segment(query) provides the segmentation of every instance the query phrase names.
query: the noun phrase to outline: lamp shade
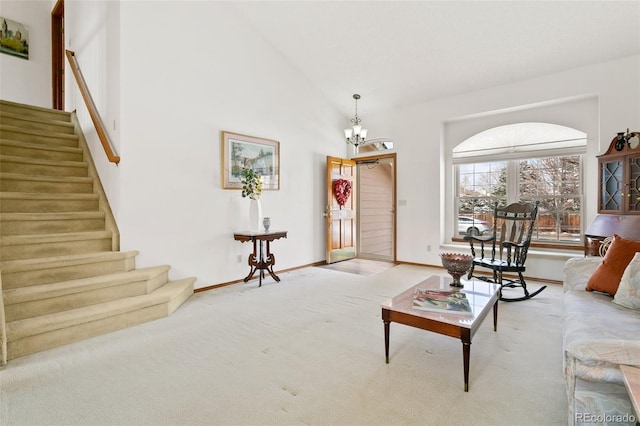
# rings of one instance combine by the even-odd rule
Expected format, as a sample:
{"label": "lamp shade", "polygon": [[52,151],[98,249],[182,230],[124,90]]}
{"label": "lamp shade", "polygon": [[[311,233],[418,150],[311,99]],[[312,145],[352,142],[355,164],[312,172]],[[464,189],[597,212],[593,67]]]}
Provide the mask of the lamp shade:
{"label": "lamp shade", "polygon": [[344,129],[345,136],[348,140],[349,139],[351,138],[353,133],[353,129]]}

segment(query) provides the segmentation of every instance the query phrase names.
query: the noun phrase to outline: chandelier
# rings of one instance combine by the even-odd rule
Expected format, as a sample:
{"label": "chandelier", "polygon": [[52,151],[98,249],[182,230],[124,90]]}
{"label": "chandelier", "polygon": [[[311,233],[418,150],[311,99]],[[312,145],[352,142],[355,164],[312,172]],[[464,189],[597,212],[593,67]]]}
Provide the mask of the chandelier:
{"label": "chandelier", "polygon": [[358,151],[358,146],[366,143],[366,138],[368,130],[362,128],[361,122],[361,118],[357,115],[357,102],[360,98],[360,94],[354,94],[353,98],[355,101],[355,116],[350,120],[353,124],[352,128],[346,129],[344,130],[346,142],[355,145],[356,154]]}

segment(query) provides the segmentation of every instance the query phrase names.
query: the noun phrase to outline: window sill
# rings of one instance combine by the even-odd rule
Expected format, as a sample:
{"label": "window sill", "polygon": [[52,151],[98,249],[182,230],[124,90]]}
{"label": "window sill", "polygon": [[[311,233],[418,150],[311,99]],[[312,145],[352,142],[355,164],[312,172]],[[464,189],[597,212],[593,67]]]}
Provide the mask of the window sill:
{"label": "window sill", "polygon": [[[552,243],[532,243],[528,252],[528,254],[536,257],[541,257],[565,259],[572,257],[580,256],[584,254],[584,246],[580,245]],[[439,248],[444,249],[453,249],[460,250],[464,248],[469,249],[469,243],[461,238],[452,238],[451,243],[444,244]]]}

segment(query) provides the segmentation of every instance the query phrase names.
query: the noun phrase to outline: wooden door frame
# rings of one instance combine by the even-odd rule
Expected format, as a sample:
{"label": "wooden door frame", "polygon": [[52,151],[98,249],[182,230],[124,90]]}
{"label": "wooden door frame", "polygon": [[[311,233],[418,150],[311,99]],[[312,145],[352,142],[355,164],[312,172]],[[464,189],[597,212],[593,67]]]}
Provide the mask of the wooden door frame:
{"label": "wooden door frame", "polygon": [[64,27],[64,0],[58,0],[51,12],[51,40],[52,58],[51,62],[52,72],[52,109],[64,110],[65,104],[64,94],[65,90],[65,83],[64,72],[65,64],[64,60],[65,54]]}
{"label": "wooden door frame", "polygon": [[[389,153],[385,154],[378,154],[352,158],[350,159],[356,162],[356,166],[362,162],[391,158],[393,162],[392,172],[393,180],[393,213],[393,257],[392,261],[397,263],[397,157],[396,153]],[[356,218],[358,226],[360,222],[360,209],[361,211],[360,202],[356,206]],[[358,246],[360,242],[359,225],[356,239]]]}

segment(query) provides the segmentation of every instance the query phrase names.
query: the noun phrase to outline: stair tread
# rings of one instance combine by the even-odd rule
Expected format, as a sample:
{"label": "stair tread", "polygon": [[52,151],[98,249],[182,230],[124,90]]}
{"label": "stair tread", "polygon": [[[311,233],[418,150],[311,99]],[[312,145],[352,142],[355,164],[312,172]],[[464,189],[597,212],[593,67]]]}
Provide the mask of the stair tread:
{"label": "stair tread", "polygon": [[66,115],[67,121],[51,119],[49,119],[42,117],[37,117],[30,115],[26,115],[20,114],[4,111],[0,111],[0,120],[3,118],[10,118],[30,122],[46,124],[50,124],[59,126],[66,127],[73,129],[73,125],[68,119],[68,115]]}
{"label": "stair tread", "polygon": [[26,157],[0,155],[0,162],[8,162],[24,164],[39,165],[49,166],[66,167],[80,167],[84,168],[88,167],[88,163],[84,161],[56,160],[41,159],[37,159]]}
{"label": "stair tread", "polygon": [[29,142],[7,139],[2,138],[0,141],[0,146],[12,146],[24,148],[35,149],[45,151],[52,151],[70,153],[81,153],[83,152],[82,148],[76,147],[72,147],[53,145],[49,145],[38,143]]}
{"label": "stair tread", "polygon": [[6,324],[7,343],[13,341],[33,335],[45,333],[79,324],[95,321],[144,308],[150,306],[167,303],[171,300],[171,296],[179,293],[190,286],[195,282],[194,276],[174,281],[170,281],[154,291],[145,295],[135,296],[83,307],[10,322]]}
{"label": "stair tread", "polygon": [[4,300],[6,305],[39,299],[51,298],[106,287],[118,285],[142,279],[148,279],[166,272],[170,269],[170,265],[162,265],[152,267],[136,269],[129,271],[64,281],[53,283],[8,289],[3,291]]}
{"label": "stair tread", "polygon": [[5,180],[16,180],[31,181],[46,182],[69,183],[92,183],[94,179],[92,177],[72,176],[61,176],[39,175],[33,175],[18,173],[2,172],[0,175],[0,179]]}
{"label": "stair tread", "polygon": [[19,199],[42,200],[95,200],[99,199],[99,195],[94,193],[40,193],[18,192],[10,192],[4,191],[0,193],[0,199]]}
{"label": "stair tread", "polygon": [[21,259],[5,261],[0,261],[0,270],[6,273],[14,272],[27,271],[39,269],[47,269],[59,266],[66,266],[79,265],[91,263],[97,263],[109,260],[117,260],[127,258],[135,257],[140,253],[136,250],[124,252],[118,251],[89,253],[28,259]]}
{"label": "stair tread", "polygon": [[90,211],[86,212],[71,212],[49,213],[0,213],[0,221],[45,221],[68,220],[97,219],[101,219],[106,217],[105,213],[101,211]]}
{"label": "stair tread", "polygon": [[80,241],[94,239],[112,238],[112,231],[87,231],[85,232],[58,233],[50,234],[36,234],[14,235],[4,236],[0,242],[2,246],[26,244],[46,243],[66,241]]}
{"label": "stair tread", "polygon": [[[46,137],[56,139],[78,140],[78,136],[75,134],[62,133],[30,128],[26,128],[0,123],[0,134],[5,131],[31,135],[38,136]],[[8,139],[6,136],[2,139]]]}
{"label": "stair tread", "polygon": [[70,119],[71,113],[64,111],[43,107],[21,103],[5,100],[0,100],[0,104],[16,107],[28,111],[41,112],[53,114],[58,116],[62,119],[69,121]]}

